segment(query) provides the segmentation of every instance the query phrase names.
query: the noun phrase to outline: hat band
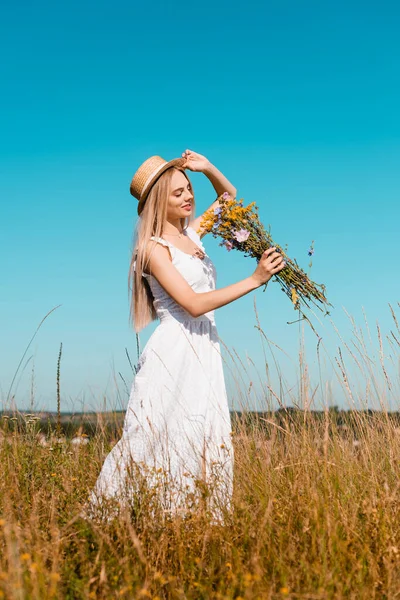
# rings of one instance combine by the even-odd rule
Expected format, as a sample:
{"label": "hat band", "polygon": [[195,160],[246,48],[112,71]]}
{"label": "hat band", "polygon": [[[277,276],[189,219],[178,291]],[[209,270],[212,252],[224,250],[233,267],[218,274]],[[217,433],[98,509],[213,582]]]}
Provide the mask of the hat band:
{"label": "hat band", "polygon": [[158,172],[165,166],[166,162],[167,161],[165,161],[154,170],[152,171],[146,180],[142,188],[141,198],[143,196],[143,192],[144,194],[148,185],[157,175]]}

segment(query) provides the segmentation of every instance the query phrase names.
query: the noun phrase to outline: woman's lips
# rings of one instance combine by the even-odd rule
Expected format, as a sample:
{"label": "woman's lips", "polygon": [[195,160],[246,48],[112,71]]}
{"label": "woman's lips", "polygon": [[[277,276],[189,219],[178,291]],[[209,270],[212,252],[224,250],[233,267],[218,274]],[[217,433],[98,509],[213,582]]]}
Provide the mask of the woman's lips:
{"label": "woman's lips", "polygon": [[191,208],[191,205],[184,205],[182,208],[187,210],[191,210],[192,206]]}

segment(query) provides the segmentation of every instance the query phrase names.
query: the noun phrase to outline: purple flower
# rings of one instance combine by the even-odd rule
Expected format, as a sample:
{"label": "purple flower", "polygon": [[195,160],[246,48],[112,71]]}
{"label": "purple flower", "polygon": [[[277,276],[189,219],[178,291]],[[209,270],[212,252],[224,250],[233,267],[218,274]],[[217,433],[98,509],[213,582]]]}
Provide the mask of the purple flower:
{"label": "purple flower", "polygon": [[225,200],[229,198],[230,194],[226,191],[222,194],[222,198]]}
{"label": "purple flower", "polygon": [[311,256],[314,254],[314,250],[313,247],[310,247],[308,251],[308,255]]}
{"label": "purple flower", "polygon": [[233,243],[232,242],[227,240],[227,241],[224,242],[224,244],[225,248],[229,251],[231,251],[233,247]]}
{"label": "purple flower", "polygon": [[247,240],[250,234],[251,233],[247,230],[242,228],[238,231],[233,232],[233,237],[239,242],[243,242]]}
{"label": "purple flower", "polygon": [[222,212],[222,208],[220,207],[216,207],[214,210],[214,215],[218,215],[219,216]]}

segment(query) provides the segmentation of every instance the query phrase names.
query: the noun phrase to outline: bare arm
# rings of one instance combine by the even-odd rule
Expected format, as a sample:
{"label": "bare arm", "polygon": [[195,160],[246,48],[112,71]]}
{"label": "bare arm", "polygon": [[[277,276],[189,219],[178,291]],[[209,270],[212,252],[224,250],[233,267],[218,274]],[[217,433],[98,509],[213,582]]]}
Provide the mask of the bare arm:
{"label": "bare arm", "polygon": [[197,317],[217,308],[224,306],[256,289],[268,281],[273,275],[281,270],[285,265],[282,255],[271,248],[265,252],[252,275],[238,282],[217,290],[201,293],[196,293],[179,272],[172,263],[168,249],[158,243],[152,251],[149,261],[150,271],[167,293],[193,317]]}
{"label": "bare arm", "polygon": [[213,164],[209,162],[207,167],[203,171],[212,184],[218,196],[227,191],[231,197],[235,198],[237,190],[230,182]]}
{"label": "bare arm", "polygon": [[[236,197],[237,190],[223,174],[211,163],[204,157],[196,153],[192,152],[191,155],[192,165],[197,159],[197,164],[200,164],[201,172],[203,172],[211,182],[217,194],[217,197],[226,191],[232,198]],[[204,213],[189,223],[190,225],[196,232],[198,232],[201,239],[207,233],[202,231],[201,230],[201,223]],[[217,199],[209,207],[207,210],[214,209],[220,205]],[[188,160],[189,166],[191,164]]]}

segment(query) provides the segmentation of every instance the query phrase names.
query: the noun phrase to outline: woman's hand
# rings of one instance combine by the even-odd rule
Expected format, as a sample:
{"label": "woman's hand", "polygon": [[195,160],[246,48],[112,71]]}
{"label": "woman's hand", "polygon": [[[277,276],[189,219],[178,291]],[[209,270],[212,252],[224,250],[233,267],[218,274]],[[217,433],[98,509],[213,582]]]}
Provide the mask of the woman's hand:
{"label": "woman's hand", "polygon": [[182,158],[186,159],[183,168],[188,169],[192,171],[199,172],[203,172],[210,167],[210,162],[207,158],[202,155],[187,149],[186,151],[182,153]]}
{"label": "woman's hand", "polygon": [[260,286],[268,282],[271,278],[274,275],[281,271],[286,265],[284,258],[280,252],[276,251],[276,247],[272,247],[267,250],[263,253],[255,271],[252,276],[257,282],[259,286]]}

